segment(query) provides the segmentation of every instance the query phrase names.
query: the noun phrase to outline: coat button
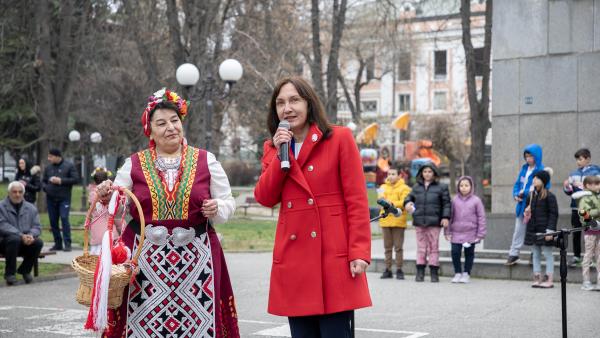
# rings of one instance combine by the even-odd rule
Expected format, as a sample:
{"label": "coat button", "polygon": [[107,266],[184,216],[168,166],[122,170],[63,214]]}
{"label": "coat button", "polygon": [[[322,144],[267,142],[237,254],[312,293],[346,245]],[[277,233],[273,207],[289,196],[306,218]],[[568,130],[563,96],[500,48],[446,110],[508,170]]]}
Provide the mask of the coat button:
{"label": "coat button", "polygon": [[290,241],[291,239],[292,241],[296,240],[297,236],[294,234],[293,233],[290,237]]}
{"label": "coat button", "polygon": [[312,238],[316,238],[317,235],[316,231],[312,231],[311,234],[311,236]]}
{"label": "coat button", "polygon": [[290,200],[288,203],[287,201],[287,206],[288,208],[292,208],[292,203]]}
{"label": "coat button", "polygon": [[314,204],[314,200],[311,198],[309,198],[307,202],[309,205],[313,205]]}
{"label": "coat button", "polygon": [[314,169],[315,168],[311,165],[309,165],[307,169],[309,172],[312,172]]}

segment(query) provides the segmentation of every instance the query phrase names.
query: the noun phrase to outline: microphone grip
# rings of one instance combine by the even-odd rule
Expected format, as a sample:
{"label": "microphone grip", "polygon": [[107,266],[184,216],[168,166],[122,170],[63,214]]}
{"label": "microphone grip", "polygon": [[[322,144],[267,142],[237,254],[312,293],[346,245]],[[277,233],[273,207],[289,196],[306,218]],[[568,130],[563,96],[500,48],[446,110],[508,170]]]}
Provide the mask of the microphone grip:
{"label": "microphone grip", "polygon": [[279,150],[279,156],[281,164],[281,168],[283,171],[287,171],[290,169],[289,152],[289,146],[287,142],[281,144]]}

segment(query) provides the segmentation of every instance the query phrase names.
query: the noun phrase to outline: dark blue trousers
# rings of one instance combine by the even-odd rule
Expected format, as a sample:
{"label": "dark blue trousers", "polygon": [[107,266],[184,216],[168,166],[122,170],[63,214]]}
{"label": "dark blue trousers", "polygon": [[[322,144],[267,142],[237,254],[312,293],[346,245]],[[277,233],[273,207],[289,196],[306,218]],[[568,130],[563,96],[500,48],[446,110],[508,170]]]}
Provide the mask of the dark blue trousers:
{"label": "dark blue trousers", "polygon": [[354,311],[345,311],[336,313],[324,315],[293,317],[288,318],[291,331],[291,336],[294,338],[351,338],[351,326],[350,322]]}
{"label": "dark blue trousers", "polygon": [[[451,252],[452,260],[454,267],[455,273],[462,273],[463,271],[461,264],[461,256],[463,247],[462,244],[451,243]],[[465,255],[464,272],[466,272],[470,275],[474,260],[475,243],[468,248],[464,248]]]}
{"label": "dark blue trousers", "polygon": [[[71,246],[71,232],[69,219],[70,205],[70,200],[65,199],[59,200],[47,197],[47,204],[48,214],[55,245],[58,249],[63,248],[63,238],[64,240],[64,246]],[[59,217],[62,224],[62,238],[59,226]]]}

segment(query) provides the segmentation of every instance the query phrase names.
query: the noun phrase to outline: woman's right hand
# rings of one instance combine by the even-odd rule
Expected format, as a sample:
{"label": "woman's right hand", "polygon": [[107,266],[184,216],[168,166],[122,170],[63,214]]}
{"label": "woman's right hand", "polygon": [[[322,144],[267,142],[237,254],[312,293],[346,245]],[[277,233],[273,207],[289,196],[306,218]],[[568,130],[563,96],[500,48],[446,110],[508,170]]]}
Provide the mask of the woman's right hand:
{"label": "woman's right hand", "polygon": [[276,148],[279,149],[279,148],[282,143],[288,143],[292,140],[293,135],[292,131],[284,128],[278,128],[276,131],[275,135],[273,137],[273,142]]}
{"label": "woman's right hand", "polygon": [[106,202],[110,199],[110,195],[112,191],[112,181],[110,180],[106,180],[96,186],[96,193],[98,197],[101,201]]}

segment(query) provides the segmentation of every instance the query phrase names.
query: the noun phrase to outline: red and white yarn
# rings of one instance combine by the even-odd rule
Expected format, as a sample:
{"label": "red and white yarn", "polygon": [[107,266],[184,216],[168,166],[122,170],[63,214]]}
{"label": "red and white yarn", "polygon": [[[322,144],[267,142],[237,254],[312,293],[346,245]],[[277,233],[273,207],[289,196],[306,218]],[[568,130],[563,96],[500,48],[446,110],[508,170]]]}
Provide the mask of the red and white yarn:
{"label": "red and white yarn", "polygon": [[113,241],[112,234],[114,218],[119,206],[119,199],[120,191],[115,191],[112,196],[109,205],[109,214],[108,229],[104,232],[102,242],[100,255],[94,276],[94,286],[92,296],[92,300],[90,308],[88,312],[88,317],[84,327],[96,331],[101,331],[107,328],[108,324],[108,293],[112,267],[112,245]]}

